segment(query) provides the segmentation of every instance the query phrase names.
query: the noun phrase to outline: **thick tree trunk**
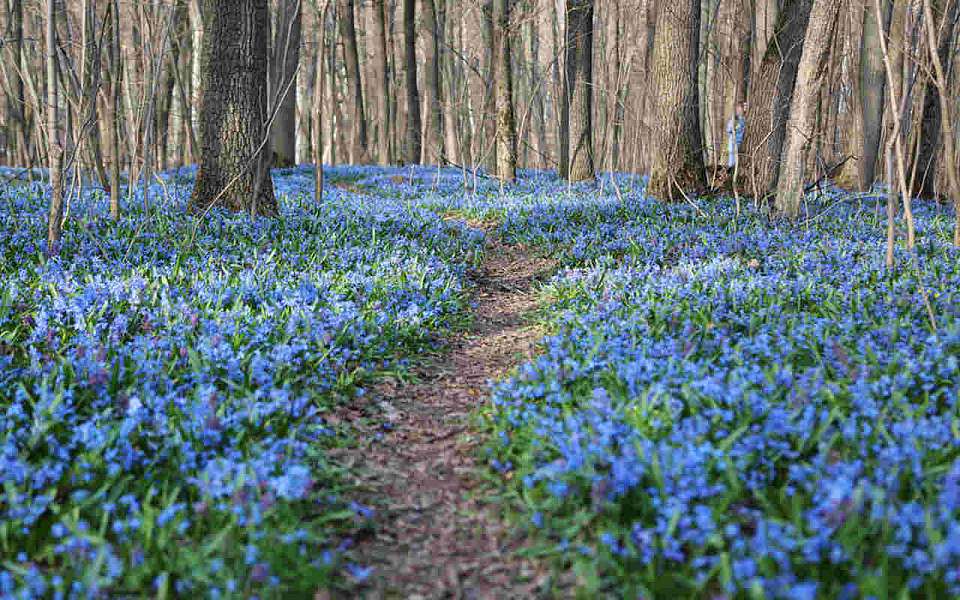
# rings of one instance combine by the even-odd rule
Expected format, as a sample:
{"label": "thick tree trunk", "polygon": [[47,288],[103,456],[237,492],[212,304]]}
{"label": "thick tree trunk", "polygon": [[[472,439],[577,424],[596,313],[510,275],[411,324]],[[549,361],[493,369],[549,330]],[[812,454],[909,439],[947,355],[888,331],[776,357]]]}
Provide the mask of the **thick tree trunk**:
{"label": "thick tree trunk", "polygon": [[379,125],[376,145],[379,163],[386,164],[391,163],[390,148],[390,141],[393,136],[393,120],[390,113],[390,82],[388,66],[388,57],[390,52],[387,42],[387,25],[386,8],[384,0],[373,0],[372,6],[374,13],[374,71],[375,85],[381,89],[382,93],[375,94],[377,101]]}
{"label": "thick tree trunk", "polygon": [[[853,73],[856,94],[853,98],[854,108],[858,121],[848,133],[846,154],[853,157],[845,165],[836,182],[847,189],[862,191],[869,190],[875,179],[884,109],[885,79],[883,60],[879,42],[879,35],[886,35],[885,27],[877,20],[873,0],[856,0],[857,14],[863,8],[862,29],[862,39],[859,45],[856,64],[860,68]],[[883,13],[888,15],[892,1],[883,0]]]}
{"label": "thick tree trunk", "polygon": [[744,137],[739,149],[739,175],[742,179],[741,190],[760,197],[765,197],[776,188],[782,150],[798,66],[813,0],[786,0],[779,17],[775,33],[763,55],[762,62],[751,77],[748,95],[750,99],[745,119]]}
{"label": "thick tree trunk", "polygon": [[417,78],[416,38],[415,23],[415,0],[403,0],[404,50],[404,58],[406,73],[406,94],[407,122],[403,157],[406,164],[415,164],[421,159],[421,126],[420,101]]}
{"label": "thick tree trunk", "polygon": [[699,40],[701,9],[700,0],[681,0],[673,5],[661,7],[657,18],[653,55],[653,87],[657,118],[654,142],[653,164],[649,185],[649,193],[664,200],[678,200],[685,194],[696,194],[704,189],[705,184],[700,127],[698,79]]}
{"label": "thick tree trunk", "polygon": [[267,126],[267,40],[269,29],[267,0],[202,0],[204,31],[201,61],[201,98],[199,114],[201,144],[197,180],[189,206],[191,210],[201,212],[214,206],[264,215],[275,215],[278,208],[269,169],[270,157]]}
{"label": "thick tree trunk", "polygon": [[343,41],[344,60],[346,69],[347,82],[352,98],[351,104],[352,108],[350,116],[351,126],[350,159],[351,163],[365,163],[369,162],[367,126],[359,59],[358,45],[355,22],[354,0],[338,0],[340,34]]}
{"label": "thick tree trunk", "polygon": [[[865,17],[864,23],[860,79],[860,86],[863,120],[864,145],[860,164],[860,178],[863,189],[868,189],[875,180],[880,146],[884,107],[885,76],[882,53],[880,49],[879,37],[886,34],[885,24],[879,22],[874,11],[869,5],[866,12],[873,16]],[[892,1],[884,0],[882,4],[885,13],[889,15]]]}
{"label": "thick tree trunk", "polygon": [[786,134],[777,189],[776,208],[781,215],[791,218],[797,218],[802,201],[805,173],[804,165],[806,154],[816,133],[816,111],[838,16],[841,0],[814,0],[801,56]]}
{"label": "thick tree trunk", "polygon": [[511,0],[494,0],[494,18],[498,32],[497,36],[496,73],[497,145],[497,163],[496,176],[502,181],[511,182],[516,178],[517,160],[517,136],[513,105],[513,75],[511,65],[510,4]]}
{"label": "thick tree trunk", "polygon": [[752,68],[751,78],[758,73],[768,47],[776,31],[779,13],[779,0],[756,0],[752,3],[753,9],[753,21],[752,54],[751,62]]}
{"label": "thick tree trunk", "polygon": [[[841,17],[846,20],[846,32],[840,32],[844,40],[845,65],[843,71],[844,84],[848,92],[844,98],[847,110],[843,126],[843,150],[846,160],[834,180],[837,185],[848,190],[860,191],[865,190],[861,176],[861,161],[865,143],[864,133],[863,93],[860,74],[865,56],[864,28],[873,13],[872,0],[849,0],[850,11]],[[866,6],[869,1],[871,6]]]}
{"label": "thick tree trunk", "polygon": [[442,25],[439,20],[435,0],[422,0],[425,14],[426,27],[425,36],[427,43],[427,61],[425,79],[427,111],[427,121],[425,125],[423,148],[423,162],[427,164],[442,164],[446,158],[443,134],[443,110],[440,73],[441,47],[441,32]]}
{"label": "thick tree trunk", "polygon": [[271,63],[271,88],[269,94],[270,101],[279,103],[270,132],[270,142],[273,154],[273,161],[276,166],[287,167],[296,164],[297,106],[295,83],[299,61],[301,34],[301,5],[304,0],[279,0],[273,40]]}
{"label": "thick tree trunk", "polygon": [[569,145],[568,154],[569,166],[567,176],[572,181],[592,180],[595,176],[592,121],[593,107],[593,0],[566,0],[567,32],[566,63],[569,103]]}

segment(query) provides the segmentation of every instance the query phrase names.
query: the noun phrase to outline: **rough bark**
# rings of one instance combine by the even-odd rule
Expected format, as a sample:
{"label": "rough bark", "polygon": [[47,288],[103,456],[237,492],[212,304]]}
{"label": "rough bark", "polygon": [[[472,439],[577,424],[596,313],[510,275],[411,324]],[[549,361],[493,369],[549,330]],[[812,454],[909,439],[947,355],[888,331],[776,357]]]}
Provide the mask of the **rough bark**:
{"label": "rough bark", "polygon": [[744,138],[740,146],[738,171],[742,181],[738,183],[742,192],[762,197],[774,191],[777,181],[781,155],[799,62],[813,0],[787,0],[781,10],[774,35],[767,47],[761,63],[750,80],[748,96],[749,102],[745,120]]}
{"label": "rough bark", "polygon": [[270,143],[273,154],[273,161],[276,166],[287,167],[296,164],[296,144],[297,102],[295,84],[298,69],[301,35],[301,5],[303,0],[279,0],[272,45],[270,89],[269,99],[278,103],[276,112],[270,133]]}
{"label": "rough bark", "polygon": [[343,43],[344,59],[348,85],[350,90],[352,110],[350,114],[351,135],[350,148],[350,160],[354,163],[369,163],[367,124],[359,60],[358,46],[355,22],[354,0],[338,0],[339,24],[340,32]]}
{"label": "rough bark", "polygon": [[661,6],[657,19],[653,55],[653,85],[657,119],[654,134],[653,164],[649,184],[649,193],[664,200],[679,200],[685,194],[697,194],[705,188],[705,182],[699,116],[698,61],[701,8],[699,0],[681,0],[673,4]]}
{"label": "rough bark", "polygon": [[511,0],[494,0],[494,18],[498,31],[497,39],[496,72],[497,147],[496,175],[501,181],[511,182],[515,179],[517,166],[517,136],[513,105],[513,75],[511,65],[510,4]]}
{"label": "rough bark", "polygon": [[403,157],[406,164],[415,164],[421,159],[421,130],[420,101],[417,78],[416,38],[415,23],[415,0],[403,0],[404,52],[404,58],[406,74],[406,104],[407,114],[406,131]]}
{"label": "rough bark", "polygon": [[592,117],[593,113],[593,15],[594,11],[593,0],[567,0],[567,32],[566,63],[569,104],[569,121],[568,178],[572,181],[590,180],[595,178]]}
{"label": "rough bark", "polygon": [[780,214],[789,218],[797,218],[802,201],[805,172],[804,165],[806,154],[815,136],[817,106],[837,21],[841,0],[814,0],[800,60],[785,140],[777,188],[776,207]]}
{"label": "rough bark", "polygon": [[390,52],[387,42],[386,9],[384,0],[373,0],[372,6],[374,13],[374,73],[375,83],[383,92],[374,95],[377,101],[377,117],[379,121],[376,143],[378,159],[380,163],[387,164],[391,162],[390,151],[390,141],[393,136],[392,129],[393,120],[390,113],[390,82],[388,66],[388,57]]}
{"label": "rough bark", "polygon": [[848,190],[861,191],[865,189],[861,173],[861,164],[865,141],[863,93],[860,75],[865,56],[864,30],[873,13],[872,6],[867,7],[867,2],[873,0],[849,0],[850,11],[845,15],[847,29],[845,35],[845,66],[843,75],[848,91],[845,97],[847,112],[843,127],[843,150],[846,160],[834,180],[838,186]]}
{"label": "rough bark", "polygon": [[200,141],[199,171],[189,206],[192,211],[204,211],[213,206],[264,215],[276,215],[278,208],[269,171],[270,154],[268,150],[267,111],[269,105],[267,94],[267,40],[269,29],[267,0],[201,0],[204,29],[201,60]]}
{"label": "rough bark", "polygon": [[421,0],[424,8],[426,29],[425,33],[427,61],[425,72],[425,80],[427,111],[427,120],[424,130],[423,153],[423,162],[429,164],[440,164],[444,162],[446,154],[443,133],[443,110],[441,88],[440,62],[441,58],[441,36],[442,26],[439,20],[435,0]]}

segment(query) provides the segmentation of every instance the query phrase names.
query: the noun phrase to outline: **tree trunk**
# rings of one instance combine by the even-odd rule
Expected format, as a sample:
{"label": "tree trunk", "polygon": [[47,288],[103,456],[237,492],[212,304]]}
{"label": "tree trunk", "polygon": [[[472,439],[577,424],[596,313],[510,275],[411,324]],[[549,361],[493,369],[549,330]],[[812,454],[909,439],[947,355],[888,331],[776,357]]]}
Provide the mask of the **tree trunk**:
{"label": "tree trunk", "polygon": [[[569,104],[569,159],[568,178],[572,181],[592,180],[595,176],[592,122],[593,104],[593,0],[567,0],[566,6],[567,12],[566,64]],[[696,49],[692,61],[696,64]]]}
{"label": "tree trunk", "polygon": [[380,163],[387,164],[391,163],[390,148],[390,141],[393,136],[393,120],[390,113],[390,82],[388,66],[389,47],[387,43],[386,8],[384,0],[373,0],[374,20],[374,69],[375,85],[381,88],[382,93],[374,94],[377,100],[379,125],[377,144],[378,159]]}
{"label": "tree trunk", "polygon": [[[917,197],[932,198],[936,196],[936,177],[938,166],[938,156],[941,150],[941,133],[943,116],[941,111],[940,94],[935,77],[927,77],[926,89],[923,96],[922,115],[919,134],[919,146],[916,161],[917,173],[912,192]],[[936,40],[937,47],[930,51],[935,51],[941,65],[948,65],[954,16],[957,4],[954,0],[941,0],[934,3],[931,13],[936,20],[935,26],[937,35]],[[944,13],[944,2],[948,3],[948,11]]]}
{"label": "tree trunk", "polygon": [[496,175],[501,181],[511,182],[516,178],[517,160],[517,136],[513,105],[513,75],[511,65],[510,4],[511,0],[494,0],[494,18],[498,32],[497,36],[498,41],[496,59],[497,63],[495,84],[496,92],[497,127],[497,163]]}
{"label": "tree trunk", "polygon": [[816,124],[815,120],[817,107],[839,11],[841,0],[814,0],[801,56],[786,134],[777,189],[776,208],[781,215],[791,218],[797,218],[803,197],[804,175],[804,161],[812,140],[815,136]]}
{"label": "tree trunk", "polygon": [[422,0],[425,14],[427,49],[427,61],[425,79],[427,110],[427,121],[424,133],[424,158],[423,162],[427,164],[442,164],[445,159],[445,152],[443,134],[443,107],[442,103],[440,71],[441,49],[441,29],[442,25],[439,20],[435,0]]}
{"label": "tree trunk", "polygon": [[704,190],[705,184],[699,116],[698,83],[698,61],[701,8],[699,0],[682,0],[669,7],[662,7],[658,14],[653,51],[653,87],[657,118],[654,142],[653,165],[649,185],[650,194],[665,200],[676,200],[686,193],[696,194]]}
{"label": "tree trunk", "polygon": [[[884,98],[885,78],[882,54],[879,43],[879,37],[886,34],[886,26],[879,22],[874,11],[868,5],[866,13],[873,16],[865,17],[864,24],[860,79],[861,102],[863,115],[863,126],[864,144],[860,166],[860,178],[863,189],[869,189],[876,177],[876,170],[879,154],[884,108]],[[889,15],[892,1],[885,0],[882,4],[885,13]]]}
{"label": "tree trunk", "polygon": [[107,105],[107,111],[106,120],[109,131],[110,156],[111,160],[109,175],[110,207],[112,219],[119,219],[120,213],[120,177],[122,153],[121,148],[121,108],[122,70],[120,48],[120,35],[119,0],[112,0],[109,6],[109,71],[110,85],[109,89],[110,95]]}
{"label": "tree trunk", "polygon": [[201,144],[197,180],[189,205],[191,210],[200,212],[215,206],[262,215],[274,215],[279,211],[269,171],[270,154],[266,149],[268,141],[267,120],[267,40],[269,28],[267,0],[202,0],[204,31],[201,61],[201,100],[199,113]]}
{"label": "tree trunk", "polygon": [[748,95],[750,99],[745,119],[744,137],[739,150],[739,176],[745,179],[747,193],[763,198],[776,188],[782,150],[798,66],[813,0],[787,0],[780,14],[775,32],[763,56],[762,62],[751,78]]}
{"label": "tree trunk", "polygon": [[276,112],[270,132],[270,141],[275,165],[281,167],[293,166],[296,162],[296,126],[297,122],[295,81],[299,62],[302,11],[301,6],[302,0],[279,0],[275,22],[276,26],[273,38],[271,69],[271,86],[269,97],[272,107],[274,102],[278,103]]}
{"label": "tree trunk", "polygon": [[407,118],[404,151],[404,162],[408,164],[416,164],[421,158],[421,129],[420,102],[417,79],[415,15],[415,0],[403,0],[404,50],[404,58],[406,73],[406,98]]}
{"label": "tree trunk", "polygon": [[484,50],[482,72],[486,78],[484,82],[484,92],[481,117],[483,125],[482,129],[483,133],[479,151],[485,165],[489,171],[495,172],[497,167],[496,144],[497,125],[496,118],[495,82],[497,77],[496,40],[497,33],[494,21],[492,0],[486,0],[481,4],[482,32]]}
{"label": "tree trunk", "polygon": [[56,0],[46,0],[46,19],[45,30],[47,103],[46,112],[48,143],[49,175],[51,191],[48,219],[47,254],[51,256],[58,254],[62,233],[63,207],[63,188],[62,184],[63,156],[64,152],[59,105],[59,75],[56,40]]}
{"label": "tree trunk", "polygon": [[843,144],[846,161],[835,178],[835,183],[842,188],[854,191],[861,191],[865,190],[861,175],[863,152],[865,146],[864,111],[863,101],[865,91],[861,89],[861,73],[867,50],[864,38],[864,30],[874,11],[872,6],[867,7],[867,1],[872,4],[872,0],[850,0],[850,11],[844,17],[847,21],[847,32],[841,35],[844,40],[846,61],[843,78],[849,93],[844,97],[847,107],[847,115],[844,121],[844,132]]}
{"label": "tree trunk", "polygon": [[355,22],[354,0],[338,0],[340,33],[343,41],[344,60],[346,69],[347,83],[352,94],[352,111],[350,115],[351,127],[350,158],[351,163],[365,163],[369,161],[367,125],[360,68],[358,46]]}
{"label": "tree trunk", "polygon": [[19,160],[26,161],[28,126],[26,119],[26,100],[24,80],[22,70],[24,66],[23,35],[23,11],[22,0],[12,0],[9,5],[9,21],[10,49],[3,48],[4,53],[9,65],[8,75],[11,80],[11,92],[7,99],[7,114],[10,121],[8,131],[8,161],[13,165]]}

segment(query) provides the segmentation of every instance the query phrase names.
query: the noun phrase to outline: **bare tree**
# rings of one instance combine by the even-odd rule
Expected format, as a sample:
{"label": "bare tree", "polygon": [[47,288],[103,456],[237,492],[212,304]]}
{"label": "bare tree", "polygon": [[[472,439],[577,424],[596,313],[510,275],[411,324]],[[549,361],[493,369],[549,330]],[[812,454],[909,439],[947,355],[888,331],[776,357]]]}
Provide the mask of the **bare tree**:
{"label": "bare tree", "polygon": [[272,181],[269,174],[270,153],[264,150],[268,143],[267,110],[267,40],[269,28],[267,0],[202,0],[204,31],[201,62],[201,100],[199,113],[201,140],[198,174],[190,205],[192,211],[204,211],[214,206],[264,215],[276,214],[278,209]]}
{"label": "bare tree", "polygon": [[593,41],[594,17],[593,0],[567,0],[566,5],[567,22],[566,65],[568,86],[569,120],[568,178],[572,181],[594,180],[593,115]]}
{"label": "bare tree", "polygon": [[746,179],[747,191],[757,197],[764,197],[776,188],[783,145],[803,43],[812,6],[812,0],[786,0],[780,12],[774,33],[764,53],[762,62],[751,77],[748,94],[749,104],[745,119],[745,130],[739,153],[739,174]]}
{"label": "bare tree", "polygon": [[494,0],[493,12],[497,30],[497,45],[495,78],[497,118],[497,166],[496,175],[501,181],[511,182],[516,178],[517,160],[517,137],[513,105],[513,80],[511,50],[511,15],[510,8],[511,0]]}
{"label": "bare tree", "polygon": [[794,90],[777,187],[776,208],[781,215],[794,219],[799,213],[804,191],[804,170],[805,158],[815,134],[817,103],[823,81],[832,38],[835,31],[841,0],[814,0],[808,25]]}
{"label": "bare tree", "polygon": [[62,234],[62,225],[64,209],[63,178],[64,140],[61,125],[59,90],[59,72],[56,29],[57,13],[55,0],[46,0],[45,46],[46,50],[46,80],[47,90],[46,123],[48,139],[47,149],[51,197],[48,218],[47,253],[52,256],[58,253]]}
{"label": "bare tree", "polygon": [[354,0],[338,0],[338,22],[343,43],[344,59],[346,69],[347,83],[351,92],[351,126],[350,161],[356,163],[364,163],[369,162],[367,127],[366,113],[364,104],[358,46],[355,22],[355,5]]}
{"label": "bare tree", "polygon": [[654,69],[652,78],[657,118],[653,164],[649,185],[649,193],[665,200],[674,200],[686,193],[699,193],[705,186],[697,81],[701,8],[699,0],[681,0],[670,5],[661,5],[657,21],[653,55]]}
{"label": "bare tree", "polygon": [[275,119],[270,128],[270,141],[273,154],[273,161],[276,166],[292,166],[296,161],[296,95],[293,86],[298,71],[301,31],[301,8],[302,0],[279,0],[277,10],[271,57],[270,90],[269,97],[278,101]]}
{"label": "bare tree", "polygon": [[415,23],[415,0],[403,0],[404,50],[404,58],[406,73],[407,122],[404,149],[404,162],[408,164],[416,164],[421,158],[421,131],[420,102],[417,78],[416,38]]}
{"label": "bare tree", "polygon": [[443,127],[443,108],[441,88],[441,72],[440,68],[441,52],[441,24],[439,20],[435,0],[421,0],[425,15],[427,51],[427,62],[425,72],[426,104],[427,122],[424,128],[423,153],[422,162],[426,164],[440,164],[444,161],[446,154],[444,146]]}
{"label": "bare tree", "polygon": [[377,152],[379,162],[386,164],[391,161],[390,150],[390,141],[393,137],[393,120],[390,113],[390,93],[391,85],[389,75],[388,58],[390,50],[387,43],[386,8],[384,0],[373,0],[372,5],[374,13],[374,85],[379,87],[381,92],[374,95],[377,102],[377,117],[379,121],[379,129],[377,133]]}

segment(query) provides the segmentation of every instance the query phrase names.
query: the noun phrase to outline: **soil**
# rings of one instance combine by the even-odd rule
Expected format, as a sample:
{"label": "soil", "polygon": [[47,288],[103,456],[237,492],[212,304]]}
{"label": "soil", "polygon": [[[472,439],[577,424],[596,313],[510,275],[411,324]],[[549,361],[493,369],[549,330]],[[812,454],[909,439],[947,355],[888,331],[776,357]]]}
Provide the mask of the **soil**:
{"label": "soil", "polygon": [[477,411],[489,398],[490,382],[503,378],[515,366],[533,356],[543,332],[529,322],[529,314],[537,307],[536,284],[554,272],[553,262],[536,256],[524,246],[503,244],[490,224],[480,224],[487,232],[486,256],[474,277],[474,304],[472,326],[453,336],[431,361],[417,368],[415,382],[385,381],[368,393],[366,410],[378,413],[367,425],[359,424],[358,444],[337,457],[355,475],[361,501],[375,509],[370,530],[358,538],[352,556],[357,563],[374,569],[370,576],[341,597],[430,599],[437,598],[534,598],[546,595],[550,580],[548,569],[516,554],[525,544],[524,532],[505,524],[495,502],[488,501],[490,489],[482,480],[488,469],[479,455],[484,436],[474,428]]}

